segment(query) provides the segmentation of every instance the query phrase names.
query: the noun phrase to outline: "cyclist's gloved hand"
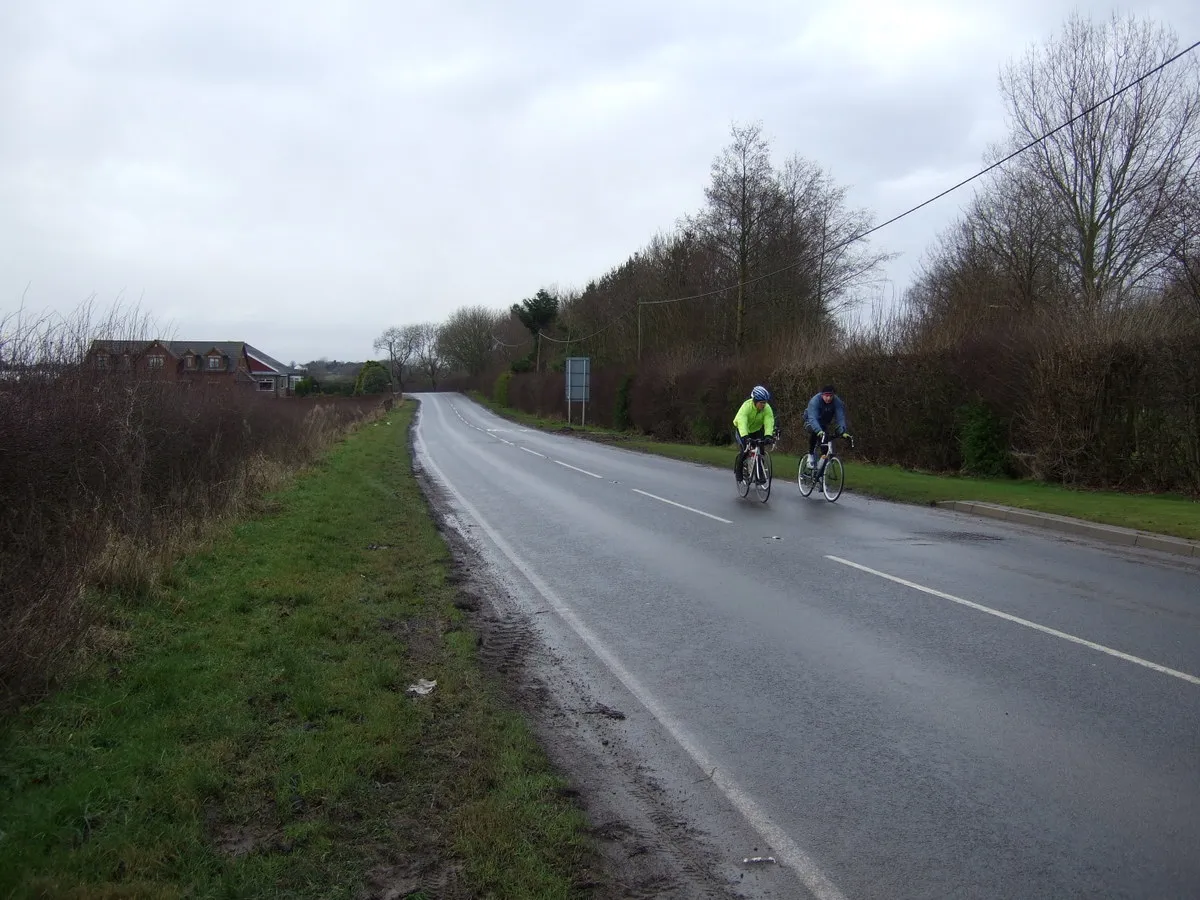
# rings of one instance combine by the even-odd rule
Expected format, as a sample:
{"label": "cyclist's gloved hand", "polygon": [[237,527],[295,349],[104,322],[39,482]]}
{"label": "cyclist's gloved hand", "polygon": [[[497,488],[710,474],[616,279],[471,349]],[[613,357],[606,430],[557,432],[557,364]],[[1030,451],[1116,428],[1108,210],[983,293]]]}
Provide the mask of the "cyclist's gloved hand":
{"label": "cyclist's gloved hand", "polygon": [[846,439],[851,439],[852,435],[848,432],[844,431],[842,433],[842,437]]}
{"label": "cyclist's gloved hand", "polygon": [[817,433],[818,440],[823,442],[826,438],[826,433],[822,430]]}

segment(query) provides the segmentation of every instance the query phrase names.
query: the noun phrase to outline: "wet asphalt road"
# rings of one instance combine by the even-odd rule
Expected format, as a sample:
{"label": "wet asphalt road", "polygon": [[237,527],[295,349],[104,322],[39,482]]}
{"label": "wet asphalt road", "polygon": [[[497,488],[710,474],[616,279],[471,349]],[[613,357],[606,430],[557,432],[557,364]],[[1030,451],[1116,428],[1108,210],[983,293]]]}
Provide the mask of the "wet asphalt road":
{"label": "wet asphalt road", "polygon": [[802,872],[817,896],[856,898],[959,897],[1200,897],[1200,566],[1153,553],[1122,550],[949,512],[878,502],[847,493],[835,504],[800,496],[794,482],[777,480],[768,505],[735,496],[732,473],[523,429],[456,395],[422,396],[418,448],[520,560],[608,650],[660,714],[677,722],[711,762],[737,782],[739,800],[788,838],[776,855]]}

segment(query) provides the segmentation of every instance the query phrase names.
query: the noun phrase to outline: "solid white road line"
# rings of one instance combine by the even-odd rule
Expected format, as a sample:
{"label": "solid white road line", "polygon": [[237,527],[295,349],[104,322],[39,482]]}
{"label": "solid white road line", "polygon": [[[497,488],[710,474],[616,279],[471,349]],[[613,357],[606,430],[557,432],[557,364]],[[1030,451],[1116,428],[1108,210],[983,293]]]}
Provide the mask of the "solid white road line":
{"label": "solid white road line", "polygon": [[710,780],[775,851],[776,856],[795,871],[801,881],[817,900],[845,900],[844,896],[800,847],[766,815],[740,785],[731,778],[684,727],[636,678],[619,659],[554,591],[515,552],[499,533],[486,522],[475,508],[449,481],[425,448],[422,432],[423,417],[419,408],[414,443],[422,459],[422,464],[429,468],[468,514],[533,587],[688,754]]}
{"label": "solid white road line", "polygon": [[632,490],[637,493],[700,515],[728,524],[733,524],[732,521],[679,503],[639,489],[633,488]]}
{"label": "solid white road line", "polygon": [[1200,677],[1166,667],[1132,655],[977,603],[882,572],[845,559],[830,555],[825,556],[831,560],[926,593],[1077,644],[1191,683],[1200,685]]}
{"label": "solid white road line", "polygon": [[566,463],[559,460],[553,460],[555,463],[567,468],[598,479],[602,479],[603,476]]}

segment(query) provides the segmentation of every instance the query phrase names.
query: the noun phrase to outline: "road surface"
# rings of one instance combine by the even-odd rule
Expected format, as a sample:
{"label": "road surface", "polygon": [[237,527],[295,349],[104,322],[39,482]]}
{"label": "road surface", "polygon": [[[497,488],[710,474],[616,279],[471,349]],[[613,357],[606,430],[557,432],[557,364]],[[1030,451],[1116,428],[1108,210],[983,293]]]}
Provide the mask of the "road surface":
{"label": "road surface", "polygon": [[[1195,563],[931,509],[872,501],[853,494],[854,462],[847,462],[848,490],[836,504],[800,496],[794,482],[777,480],[768,504],[735,495],[732,473],[522,428],[455,394],[421,395],[416,440],[419,462],[446,491],[450,503],[534,610],[577,637],[576,665],[606,674],[629,727],[661,773],[674,767],[680,806],[709,821],[699,824],[729,858],[713,865],[773,873],[756,881],[764,895],[839,898],[981,897],[1200,897],[1200,570]],[[776,863],[743,864],[756,851]]]}

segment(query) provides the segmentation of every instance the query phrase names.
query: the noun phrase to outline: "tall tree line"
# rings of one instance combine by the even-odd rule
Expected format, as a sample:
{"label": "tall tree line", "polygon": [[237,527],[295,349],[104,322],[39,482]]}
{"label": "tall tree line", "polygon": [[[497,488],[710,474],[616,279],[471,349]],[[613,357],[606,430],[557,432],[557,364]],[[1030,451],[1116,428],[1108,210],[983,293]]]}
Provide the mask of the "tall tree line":
{"label": "tall tree line", "polygon": [[[960,341],[968,337],[1009,330],[1022,323],[1100,321],[1154,309],[1174,323],[1200,324],[1200,67],[1195,54],[1185,55],[1111,100],[1111,94],[1175,56],[1180,44],[1169,27],[1130,14],[1095,21],[1076,13],[1052,37],[1001,68],[997,84],[1008,114],[1009,134],[984,157],[992,163],[1052,132],[983,179],[955,221],[934,240],[889,327],[891,346]],[[714,156],[703,205],[580,289],[542,289],[508,308],[464,307],[443,322],[389,329],[380,340],[398,374],[407,366],[426,383],[451,372],[475,376],[501,367],[544,369],[568,354],[588,354],[601,366],[665,357],[696,364],[739,356],[790,362],[814,342],[834,346],[848,338],[840,316],[870,293],[891,255],[860,237],[873,226],[873,214],[848,203],[848,190],[820,165],[795,153],[777,166],[760,123],[731,126],[729,143]]]}

